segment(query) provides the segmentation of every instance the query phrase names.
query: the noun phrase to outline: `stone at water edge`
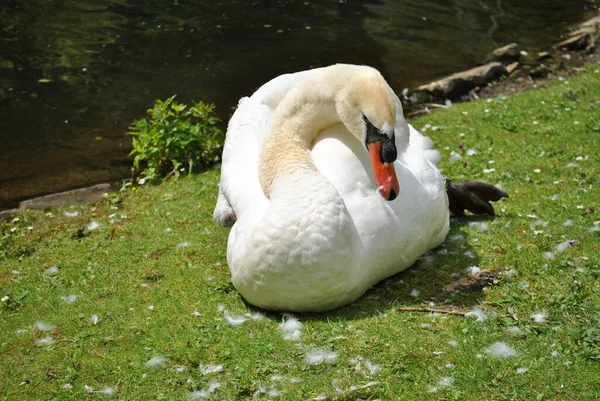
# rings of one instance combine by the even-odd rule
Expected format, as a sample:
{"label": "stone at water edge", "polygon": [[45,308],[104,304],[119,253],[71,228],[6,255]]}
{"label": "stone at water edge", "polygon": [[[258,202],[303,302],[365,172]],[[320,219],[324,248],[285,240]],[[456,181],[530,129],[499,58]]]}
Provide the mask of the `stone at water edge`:
{"label": "stone at water edge", "polygon": [[506,70],[509,75],[513,73],[519,66],[519,62],[517,61],[514,62],[506,66]]}
{"label": "stone at water edge", "polygon": [[521,55],[520,51],[522,51],[517,43],[512,43],[505,46],[496,49],[492,52],[492,56],[490,61],[494,61],[509,62],[518,61]]}
{"label": "stone at water edge", "polygon": [[24,212],[24,209],[11,209],[0,211],[0,222],[13,218],[13,216]]}
{"label": "stone at water edge", "polygon": [[552,59],[553,61],[554,57],[548,52],[544,51],[542,52],[538,52],[537,57],[537,61],[541,61],[549,59]]}
{"label": "stone at water edge", "polygon": [[558,49],[575,50],[581,50],[585,49],[588,45],[590,39],[589,34],[582,33],[578,35],[571,37],[555,45],[554,48]]}
{"label": "stone at water edge", "polygon": [[543,64],[541,64],[541,65],[537,67],[532,69],[529,73],[530,77],[533,78],[543,78],[547,76],[552,72],[551,68]]}
{"label": "stone at water edge", "polygon": [[567,39],[553,46],[555,49],[578,50],[589,50],[594,48],[596,41],[600,39],[600,10],[599,15],[588,20],[578,26],[577,29],[569,34]]}
{"label": "stone at water edge", "polygon": [[104,199],[104,194],[108,192],[115,192],[109,183],[103,183],[90,187],[52,194],[20,202],[19,209],[23,210],[27,209],[38,210],[46,210],[54,207],[63,206],[67,206],[85,203],[98,202]]}
{"label": "stone at water edge", "polygon": [[502,76],[507,74],[506,69],[502,63],[498,62],[493,62],[468,70],[456,73],[423,86],[418,87],[417,90],[430,92],[433,96],[445,99],[449,98],[454,99],[466,94],[471,90],[477,87],[484,87],[490,82],[495,80]]}

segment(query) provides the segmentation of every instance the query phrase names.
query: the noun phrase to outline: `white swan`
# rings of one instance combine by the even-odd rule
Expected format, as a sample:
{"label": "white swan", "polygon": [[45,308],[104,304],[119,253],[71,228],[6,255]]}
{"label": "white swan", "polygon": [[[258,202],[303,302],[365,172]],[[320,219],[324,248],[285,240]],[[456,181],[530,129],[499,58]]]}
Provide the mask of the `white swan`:
{"label": "white swan", "polygon": [[338,64],[331,66],[277,77],[264,85],[249,98],[242,98],[229,123],[223,154],[221,178],[217,204],[214,213],[214,222],[224,226],[234,221],[228,240],[227,258],[234,285],[248,302],[264,309],[294,311],[321,311],[340,307],[356,299],[374,284],[409,267],[421,254],[442,243],[449,229],[448,201],[443,178],[435,165],[439,159],[439,153],[431,148],[431,140],[421,135],[404,120],[400,101],[378,71],[370,67]]}

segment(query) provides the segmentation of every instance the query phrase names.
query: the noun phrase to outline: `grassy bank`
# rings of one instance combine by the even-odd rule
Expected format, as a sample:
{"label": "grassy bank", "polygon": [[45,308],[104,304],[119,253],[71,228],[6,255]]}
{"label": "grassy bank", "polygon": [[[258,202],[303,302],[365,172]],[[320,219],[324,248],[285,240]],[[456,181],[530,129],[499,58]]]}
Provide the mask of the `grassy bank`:
{"label": "grassy bank", "polygon": [[[258,311],[245,304],[230,282],[225,257],[227,233],[212,225],[211,216],[216,197],[218,170],[152,187],[132,188],[112,202],[23,215],[4,226],[0,244],[0,361],[0,397],[5,400],[56,399],[244,399],[248,398],[302,400],[372,384],[348,394],[345,399],[462,400],[592,400],[600,398],[600,217],[598,193],[600,162],[600,73],[593,69],[547,89],[459,105],[413,122],[416,127],[432,137],[444,157],[439,166],[453,179],[478,179],[502,185],[511,197],[496,205],[496,219],[472,217],[454,221],[446,243],[407,271],[382,282],[354,304],[331,313],[290,317]],[[492,284],[481,290],[471,275],[479,269],[504,269]],[[401,311],[397,308],[424,306],[438,309],[476,311],[468,316]]]}

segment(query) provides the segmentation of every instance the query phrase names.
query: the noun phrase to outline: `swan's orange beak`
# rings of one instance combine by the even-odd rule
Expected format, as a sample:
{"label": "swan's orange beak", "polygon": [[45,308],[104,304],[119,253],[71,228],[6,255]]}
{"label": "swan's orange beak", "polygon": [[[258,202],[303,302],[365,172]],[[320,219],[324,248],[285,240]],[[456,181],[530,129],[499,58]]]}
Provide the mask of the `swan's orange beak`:
{"label": "swan's orange beak", "polygon": [[391,163],[384,162],[381,154],[382,142],[380,141],[377,141],[367,144],[377,187],[379,192],[384,199],[391,201],[395,199],[399,193],[399,184],[394,167],[393,162]]}

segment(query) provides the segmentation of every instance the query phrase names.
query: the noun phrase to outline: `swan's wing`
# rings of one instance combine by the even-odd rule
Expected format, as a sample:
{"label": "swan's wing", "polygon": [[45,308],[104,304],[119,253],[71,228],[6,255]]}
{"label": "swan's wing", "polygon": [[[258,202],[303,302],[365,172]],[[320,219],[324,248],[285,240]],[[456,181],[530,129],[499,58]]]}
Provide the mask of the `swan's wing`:
{"label": "swan's wing", "polygon": [[259,156],[269,120],[274,110],[286,94],[300,81],[318,69],[282,75],[273,79],[262,86],[250,97],[246,97],[241,99],[235,112],[229,122],[224,146],[221,169],[221,178],[216,206],[213,215],[214,222],[222,226],[230,226],[237,219],[246,216],[256,219],[263,215],[260,211],[264,209],[268,203],[260,187],[258,170]]}
{"label": "swan's wing", "polygon": [[271,80],[260,87],[250,98],[254,100],[268,106],[273,110],[277,107],[285,95],[299,82],[313,73],[322,69],[318,68],[316,69],[308,70],[294,73],[281,75]]}
{"label": "swan's wing", "polygon": [[253,210],[256,204],[266,203],[267,201],[261,189],[258,177],[258,162],[261,145],[272,110],[267,106],[250,98],[241,98],[238,107],[229,122],[223,152],[221,170],[221,177],[217,202],[213,215],[214,221],[218,224],[224,226],[230,225],[233,220],[243,217],[246,212]]}
{"label": "swan's wing", "polygon": [[424,136],[408,123],[404,117],[401,101],[396,94],[392,90],[392,94],[396,107],[396,124],[395,128],[396,144],[398,151],[398,161],[411,171],[414,175],[422,184],[426,186],[431,193],[436,193],[442,191],[443,184],[443,180],[439,171],[436,165],[441,158],[440,152],[433,148],[433,141],[428,137]]}
{"label": "swan's wing", "polygon": [[411,125],[409,123],[410,137],[410,143],[409,147],[413,148],[415,152],[420,152],[428,161],[434,165],[437,165],[441,158],[440,152],[433,147],[433,141],[428,137],[423,135],[418,131]]}

